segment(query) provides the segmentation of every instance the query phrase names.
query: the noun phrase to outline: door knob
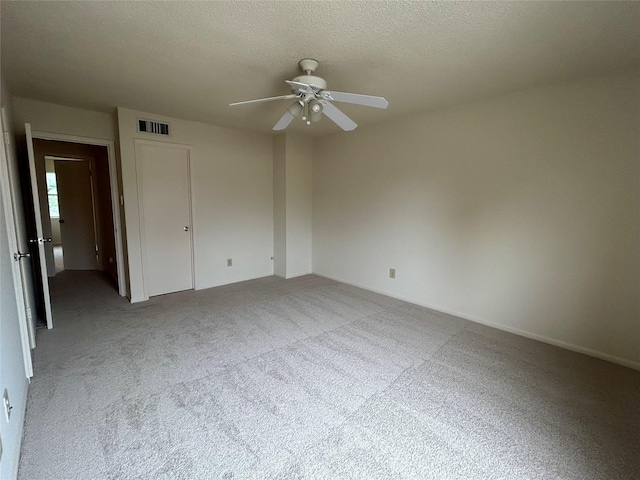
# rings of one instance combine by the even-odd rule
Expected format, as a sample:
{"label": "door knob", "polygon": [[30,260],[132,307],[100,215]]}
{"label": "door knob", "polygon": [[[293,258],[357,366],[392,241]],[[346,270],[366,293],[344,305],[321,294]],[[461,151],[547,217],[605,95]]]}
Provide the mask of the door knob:
{"label": "door knob", "polygon": [[189,226],[184,226],[183,229],[186,233],[187,232],[190,230]]}
{"label": "door knob", "polygon": [[59,221],[60,225],[61,224],[65,223],[64,219],[60,218]]}
{"label": "door knob", "polygon": [[19,261],[21,259],[26,257],[30,257],[30,252],[22,253],[18,251],[18,252],[13,255],[15,261]]}

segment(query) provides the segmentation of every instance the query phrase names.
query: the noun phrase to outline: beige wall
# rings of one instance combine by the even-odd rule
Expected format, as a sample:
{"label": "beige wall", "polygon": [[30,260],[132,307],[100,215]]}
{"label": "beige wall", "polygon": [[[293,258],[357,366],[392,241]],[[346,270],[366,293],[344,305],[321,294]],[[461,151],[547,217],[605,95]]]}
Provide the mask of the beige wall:
{"label": "beige wall", "polygon": [[115,140],[114,118],[116,113],[108,113],[92,111],[17,97],[14,97],[14,122],[17,134],[24,135],[24,123],[30,123],[34,131],[80,136],[110,140]]}
{"label": "beige wall", "polygon": [[287,181],[286,190],[286,236],[287,278],[299,276],[312,273],[312,173],[313,139],[307,136],[292,134],[286,134],[286,177]]}
{"label": "beige wall", "polygon": [[287,211],[286,207],[287,203],[286,198],[286,135],[284,133],[273,137],[273,194],[274,216],[274,274],[286,279],[287,269],[287,246],[286,242],[287,238],[287,221],[286,217]]}
{"label": "beige wall", "polygon": [[284,278],[290,278],[312,273],[312,152],[313,138],[301,135],[287,133],[275,136],[273,140],[274,180],[274,273]]}
{"label": "beige wall", "polygon": [[[132,301],[144,300],[140,238],[140,229],[134,147],[135,138],[188,145],[190,149],[192,192],[195,279],[196,290],[273,274],[273,169],[271,136],[238,131],[195,122],[186,121],[118,108],[118,116],[123,192],[124,196],[131,296]],[[165,138],[156,135],[136,133],[136,121],[138,117],[167,121],[171,124],[171,137]],[[233,258],[233,267],[226,267],[227,258]]]}
{"label": "beige wall", "polygon": [[[630,364],[640,366],[640,155],[638,137],[640,130],[640,76],[637,70],[584,81],[544,87],[316,140],[314,160],[313,272],[482,322]],[[389,279],[389,268],[397,268],[397,280]]]}

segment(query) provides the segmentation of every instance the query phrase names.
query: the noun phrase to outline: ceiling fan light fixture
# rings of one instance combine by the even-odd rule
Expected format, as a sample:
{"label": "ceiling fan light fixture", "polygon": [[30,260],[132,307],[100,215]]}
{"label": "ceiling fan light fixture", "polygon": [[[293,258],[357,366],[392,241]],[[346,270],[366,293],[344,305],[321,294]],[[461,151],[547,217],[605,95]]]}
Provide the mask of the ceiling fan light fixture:
{"label": "ceiling fan light fixture", "polygon": [[315,113],[321,113],[322,111],[322,104],[317,100],[311,100],[309,103],[309,108],[312,116]]}
{"label": "ceiling fan light fixture", "polygon": [[288,110],[290,114],[296,117],[303,111],[303,105],[301,101],[296,101],[290,106]]}
{"label": "ceiling fan light fixture", "polygon": [[316,122],[320,120],[322,116],[323,107],[320,101],[314,99],[309,102],[309,115],[311,122]]}

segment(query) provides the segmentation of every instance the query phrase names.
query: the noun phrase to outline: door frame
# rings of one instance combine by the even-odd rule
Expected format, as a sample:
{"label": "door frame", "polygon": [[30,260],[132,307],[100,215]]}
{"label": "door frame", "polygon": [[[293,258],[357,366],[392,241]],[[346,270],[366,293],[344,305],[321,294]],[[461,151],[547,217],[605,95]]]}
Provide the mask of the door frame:
{"label": "door frame", "polygon": [[142,264],[142,273],[143,301],[149,300],[146,276],[147,265],[146,250],[146,241],[144,229],[144,220],[142,186],[142,180],[139,174],[142,170],[139,158],[139,150],[140,146],[149,145],[157,147],[159,146],[183,150],[186,151],[187,161],[187,170],[189,209],[191,255],[191,275],[192,289],[195,289],[195,265],[194,252],[195,248],[194,239],[194,222],[193,207],[194,203],[193,194],[193,183],[191,167],[191,145],[180,144],[142,139],[134,139],[134,147],[136,171],[136,184],[138,199],[138,209],[140,232],[141,256]]}
{"label": "door frame", "polygon": [[111,193],[111,199],[113,219],[116,254],[118,285],[118,292],[120,296],[126,296],[126,289],[124,258],[123,241],[121,223],[121,214],[120,207],[124,204],[123,197],[119,192],[119,188],[116,159],[115,158],[115,141],[109,140],[47,132],[37,131],[33,131],[31,136],[35,139],[59,141],[106,147],[107,151],[108,165]]}

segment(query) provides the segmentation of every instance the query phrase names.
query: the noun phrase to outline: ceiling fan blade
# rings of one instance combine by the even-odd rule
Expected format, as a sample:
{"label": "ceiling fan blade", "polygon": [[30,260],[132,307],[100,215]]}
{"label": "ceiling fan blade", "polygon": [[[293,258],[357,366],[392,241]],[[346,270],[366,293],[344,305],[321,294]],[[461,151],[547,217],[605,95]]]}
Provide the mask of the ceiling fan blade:
{"label": "ceiling fan blade", "polygon": [[345,114],[331,103],[327,101],[323,101],[323,113],[339,126],[345,131],[349,131],[353,130],[357,128],[357,124]]}
{"label": "ceiling fan blade", "polygon": [[238,102],[232,103],[228,105],[232,106],[241,105],[247,104],[267,102],[277,100],[284,100],[289,99],[296,98],[300,95],[294,94],[290,94],[288,95],[258,99]]}
{"label": "ceiling fan blade", "polygon": [[321,93],[328,95],[328,99],[340,102],[360,105],[377,108],[386,109],[388,106],[388,101],[383,97],[365,95],[341,92],[326,91],[326,90]]}
{"label": "ceiling fan blade", "polygon": [[274,125],[273,130],[283,130],[292,122],[295,117],[287,110],[277,123]]}

